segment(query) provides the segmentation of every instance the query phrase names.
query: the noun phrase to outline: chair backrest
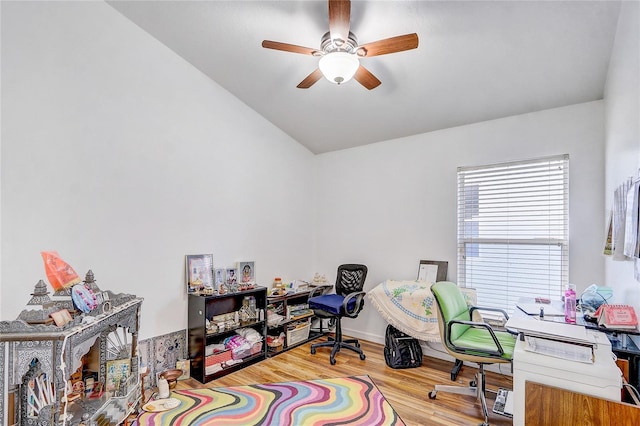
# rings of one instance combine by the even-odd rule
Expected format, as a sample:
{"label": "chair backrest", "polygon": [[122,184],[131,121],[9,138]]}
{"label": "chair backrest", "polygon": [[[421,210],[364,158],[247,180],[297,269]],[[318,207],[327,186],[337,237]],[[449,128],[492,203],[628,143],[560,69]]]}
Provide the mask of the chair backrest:
{"label": "chair backrest", "polygon": [[471,317],[468,306],[462,292],[454,282],[443,281],[432,284],[431,291],[435,298],[441,319],[439,326],[443,335],[443,343],[448,340],[455,340],[471,326],[457,324],[451,330],[451,334],[446,340],[444,337],[448,329],[447,324],[452,320],[457,320],[470,321]]}
{"label": "chair backrest", "polygon": [[364,285],[368,270],[367,266],[360,264],[343,264],[338,267],[337,278],[336,277],[335,290],[336,294],[344,296],[351,293],[363,290]]}

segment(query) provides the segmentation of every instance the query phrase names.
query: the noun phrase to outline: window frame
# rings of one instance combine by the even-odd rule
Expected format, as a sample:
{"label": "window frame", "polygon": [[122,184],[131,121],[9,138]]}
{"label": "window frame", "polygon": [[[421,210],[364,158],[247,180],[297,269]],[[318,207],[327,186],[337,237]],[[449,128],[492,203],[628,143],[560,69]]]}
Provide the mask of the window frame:
{"label": "window frame", "polygon": [[[477,290],[479,306],[501,308],[511,312],[520,297],[546,297],[559,300],[568,282],[569,256],[569,154],[527,160],[458,168],[457,207],[457,280],[460,287],[473,287]],[[537,275],[542,264],[545,268],[544,273]]]}

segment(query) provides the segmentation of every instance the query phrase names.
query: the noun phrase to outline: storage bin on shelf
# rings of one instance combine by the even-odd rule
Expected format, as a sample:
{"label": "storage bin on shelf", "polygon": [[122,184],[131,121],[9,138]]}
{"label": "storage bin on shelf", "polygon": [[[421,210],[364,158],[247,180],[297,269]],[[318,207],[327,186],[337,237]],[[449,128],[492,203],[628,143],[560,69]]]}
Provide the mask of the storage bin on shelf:
{"label": "storage bin on shelf", "polygon": [[291,323],[287,328],[286,334],[286,338],[287,346],[292,346],[308,339],[310,330],[310,319],[303,320],[297,321],[295,323]]}
{"label": "storage bin on shelf", "polygon": [[255,342],[248,350],[246,350],[232,353],[232,358],[235,360],[241,359],[260,353],[262,349],[262,345],[263,343],[263,341]]}
{"label": "storage bin on shelf", "polygon": [[205,366],[210,367],[216,364],[221,364],[228,361],[233,359],[232,355],[232,351],[228,350],[222,352],[218,352],[208,356],[206,356],[205,361]]}
{"label": "storage bin on shelf", "polygon": [[250,350],[250,355],[254,355],[257,354],[261,352],[263,348],[263,343],[261,340],[260,342],[256,342],[252,347],[251,352]]}
{"label": "storage bin on shelf", "polygon": [[276,353],[282,351],[283,349],[285,338],[285,333],[281,333],[277,336],[269,335],[267,337],[267,349],[269,353]]}

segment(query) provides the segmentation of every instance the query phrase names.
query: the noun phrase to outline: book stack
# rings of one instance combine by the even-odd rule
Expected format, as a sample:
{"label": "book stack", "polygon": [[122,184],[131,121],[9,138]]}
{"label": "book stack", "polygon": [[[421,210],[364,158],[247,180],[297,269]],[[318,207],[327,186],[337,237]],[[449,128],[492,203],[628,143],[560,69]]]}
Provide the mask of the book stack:
{"label": "book stack", "polygon": [[310,309],[308,304],[302,304],[298,305],[292,305],[288,307],[289,319],[294,320],[305,318],[311,316],[314,312]]}

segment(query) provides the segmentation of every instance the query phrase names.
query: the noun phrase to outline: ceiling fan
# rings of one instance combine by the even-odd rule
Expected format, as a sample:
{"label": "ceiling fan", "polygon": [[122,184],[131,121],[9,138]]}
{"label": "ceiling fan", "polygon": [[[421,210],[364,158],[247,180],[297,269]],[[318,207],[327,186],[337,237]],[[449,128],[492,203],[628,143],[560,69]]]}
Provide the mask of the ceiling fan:
{"label": "ceiling fan", "polygon": [[296,86],[305,90],[314,84],[323,76],[333,83],[342,84],[353,78],[365,87],[370,90],[380,85],[381,81],[359,63],[359,59],[403,51],[418,48],[418,37],[416,33],[397,36],[368,43],[359,46],[356,37],[350,30],[350,18],[351,4],[350,0],[328,0],[329,20],[329,31],[322,36],[321,40],[320,49],[316,49],[268,40],[262,41],[262,47],[272,49],[320,57],[317,69],[310,74]]}

